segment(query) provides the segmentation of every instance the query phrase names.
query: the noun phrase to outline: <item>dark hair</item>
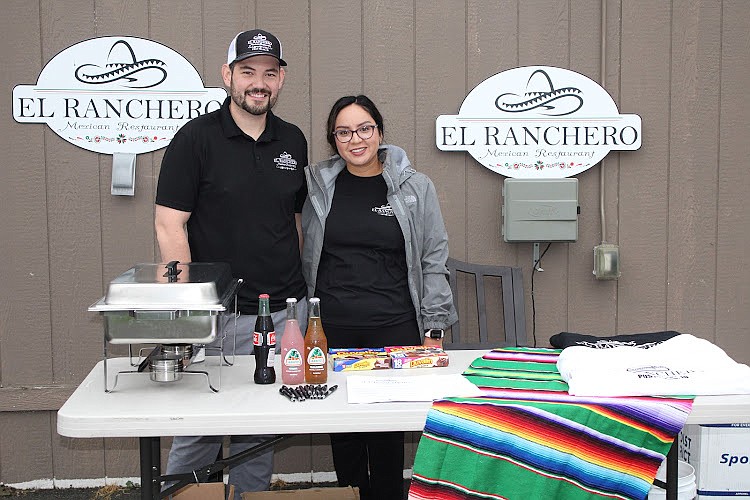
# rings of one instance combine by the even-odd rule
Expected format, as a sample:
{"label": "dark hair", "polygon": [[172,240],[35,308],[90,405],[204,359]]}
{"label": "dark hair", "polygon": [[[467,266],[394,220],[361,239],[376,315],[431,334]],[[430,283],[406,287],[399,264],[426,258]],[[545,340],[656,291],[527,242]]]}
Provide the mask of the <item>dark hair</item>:
{"label": "dark hair", "polygon": [[339,99],[335,102],[330,111],[327,123],[327,131],[326,138],[333,152],[337,152],[336,140],[334,136],[335,123],[338,115],[342,109],[352,104],[356,104],[365,109],[372,118],[377,126],[382,137],[384,134],[384,126],[382,116],[374,103],[366,95],[359,95],[357,96],[346,96]]}

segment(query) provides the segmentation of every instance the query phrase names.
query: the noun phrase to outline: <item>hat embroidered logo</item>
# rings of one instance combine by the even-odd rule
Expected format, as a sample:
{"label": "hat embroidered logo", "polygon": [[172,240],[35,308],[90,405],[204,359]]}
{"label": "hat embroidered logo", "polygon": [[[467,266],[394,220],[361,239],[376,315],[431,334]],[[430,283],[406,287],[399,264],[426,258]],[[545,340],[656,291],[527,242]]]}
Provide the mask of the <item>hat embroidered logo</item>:
{"label": "hat embroidered logo", "polygon": [[252,39],[248,41],[248,49],[252,51],[264,51],[268,52],[272,51],[273,46],[272,42],[268,40],[266,36],[262,34],[258,34]]}

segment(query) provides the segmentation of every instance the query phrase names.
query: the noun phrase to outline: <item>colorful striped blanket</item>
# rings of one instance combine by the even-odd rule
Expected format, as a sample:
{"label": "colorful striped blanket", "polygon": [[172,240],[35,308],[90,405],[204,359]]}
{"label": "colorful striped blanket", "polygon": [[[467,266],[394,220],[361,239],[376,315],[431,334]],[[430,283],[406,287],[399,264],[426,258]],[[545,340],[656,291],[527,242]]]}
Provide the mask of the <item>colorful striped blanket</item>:
{"label": "colorful striped blanket", "polygon": [[552,500],[604,498],[642,500],[646,498],[657,471],[686,420],[692,405],[692,398],[636,397],[605,398],[570,396],[555,366],[560,349],[505,348],[494,350],[473,362],[464,375],[484,390],[484,396],[477,398],[452,398],[435,402],[429,412],[415,459],[409,497],[413,500],[465,499]]}

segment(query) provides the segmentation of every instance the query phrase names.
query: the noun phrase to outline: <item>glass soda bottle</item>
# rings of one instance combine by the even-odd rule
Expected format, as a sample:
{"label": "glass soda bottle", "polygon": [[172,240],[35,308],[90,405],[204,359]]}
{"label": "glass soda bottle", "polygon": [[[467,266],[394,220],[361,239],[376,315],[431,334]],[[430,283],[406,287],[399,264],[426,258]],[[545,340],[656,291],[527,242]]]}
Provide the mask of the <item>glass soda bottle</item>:
{"label": "glass soda bottle", "polygon": [[297,302],[297,298],[288,298],[286,301],[287,307],[286,311],[287,313],[285,326],[281,341],[282,382],[287,385],[296,385],[304,383],[305,372],[304,353],[304,340],[299,327],[296,310]]}
{"label": "glass soda bottle", "polygon": [[270,311],[269,300],[269,294],[261,294],[259,297],[259,309],[253,335],[253,342],[255,361],[254,383],[259,384],[273,384],[276,379],[274,364],[276,340],[276,335]]}
{"label": "glass soda bottle", "polygon": [[313,297],[309,299],[309,313],[308,326],[304,341],[306,367],[305,365],[305,382],[309,384],[323,384],[327,382],[327,340],[322,326],[320,314],[320,298]]}

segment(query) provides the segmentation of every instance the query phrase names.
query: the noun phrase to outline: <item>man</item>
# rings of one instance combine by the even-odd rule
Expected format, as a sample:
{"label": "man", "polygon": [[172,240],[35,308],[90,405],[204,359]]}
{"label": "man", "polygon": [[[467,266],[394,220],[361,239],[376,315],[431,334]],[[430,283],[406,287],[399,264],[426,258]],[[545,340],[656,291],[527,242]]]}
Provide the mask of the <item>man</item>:
{"label": "man", "polygon": [[[245,284],[239,289],[236,345],[238,354],[250,354],[259,294],[268,292],[279,347],[285,321],[285,301],[288,296],[298,298],[300,326],[306,325],[306,287],[302,274],[300,251],[302,242],[300,214],[307,192],[303,169],[307,164],[307,141],[299,128],[276,117],[272,112],[285,78],[281,44],[275,36],[266,31],[255,29],[238,34],[229,45],[227,62],[221,69],[223,80],[230,94],[220,109],[191,120],[173,138],[163,158],[156,196],[155,219],[156,234],[163,261],[229,262],[234,278],[242,278]],[[223,436],[175,437],[165,473],[172,474],[188,472],[214,462],[220,449]],[[241,492],[265,490],[269,488],[273,464],[273,449],[230,469],[230,483],[235,485],[237,500]],[[232,436],[232,455],[264,440],[264,436]],[[234,344],[234,316],[227,315],[221,320],[227,336],[223,345]]]}

